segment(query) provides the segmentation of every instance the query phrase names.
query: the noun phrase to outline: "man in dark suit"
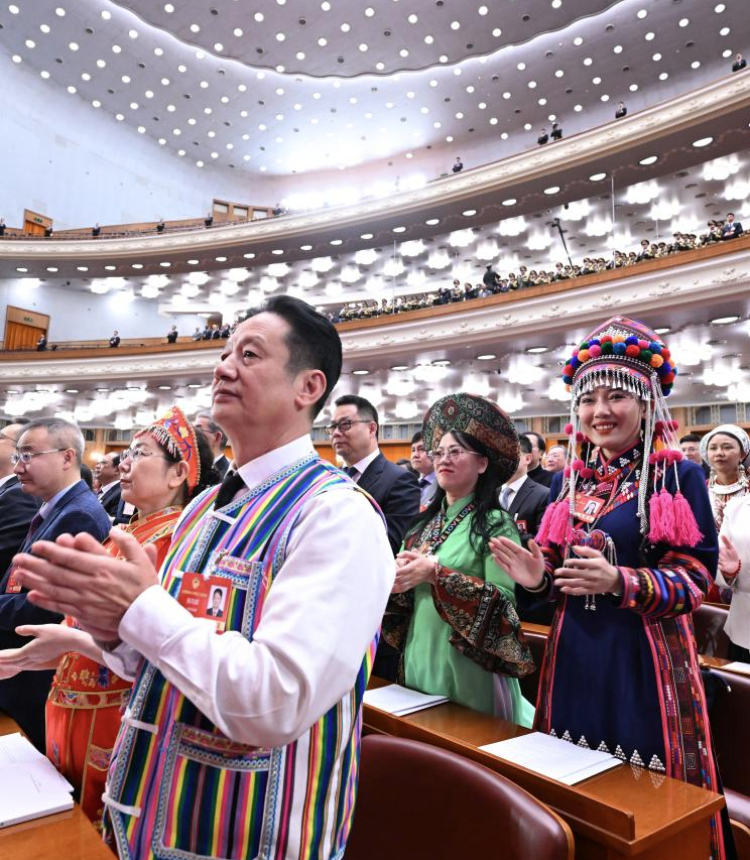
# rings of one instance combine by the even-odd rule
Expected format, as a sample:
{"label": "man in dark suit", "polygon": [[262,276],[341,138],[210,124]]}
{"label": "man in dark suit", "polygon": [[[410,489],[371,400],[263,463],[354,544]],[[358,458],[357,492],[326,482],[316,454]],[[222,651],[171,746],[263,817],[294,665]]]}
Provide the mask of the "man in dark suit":
{"label": "man in dark suit", "polygon": [[535,432],[530,431],[524,434],[530,441],[532,448],[532,457],[528,471],[528,477],[537,483],[549,488],[551,484],[553,473],[546,471],[542,465],[542,460],[546,451],[546,441],[541,435]]}
{"label": "man in dark suit", "polygon": [[501,487],[500,494],[501,505],[514,519],[523,539],[534,538],[537,532],[548,503],[549,491],[546,487],[536,483],[528,477],[528,470],[532,457],[532,445],[528,436],[520,436],[521,455],[518,468],[508,482]]}
{"label": "man in dark suit", "polygon": [[95,468],[95,475],[99,484],[99,489],[97,497],[102,506],[110,518],[115,518],[120,502],[121,492],[119,471],[120,455],[113,452],[104,455]]}
{"label": "man in dark suit", "polygon": [[735,220],[734,213],[731,212],[727,214],[726,219],[721,232],[721,237],[723,240],[732,239],[740,236],[743,232],[743,228],[741,223]]}
{"label": "man in dark suit", "polygon": [[[46,418],[33,421],[24,427],[19,437],[14,460],[15,470],[24,492],[41,499],[43,503],[37,515],[33,518],[19,551],[28,551],[35,542],[41,540],[55,540],[59,535],[87,532],[101,542],[110,530],[110,521],[95,496],[79,476],[84,444],[83,436],[77,426],[61,419]],[[28,671],[0,681],[0,708],[11,716],[40,750],[45,750],[44,707],[54,671]],[[12,562],[0,582],[0,649],[21,647],[29,640],[14,631],[18,625],[53,623],[61,621],[62,616],[31,604],[15,576]]]}
{"label": "man in dark suit", "polygon": [[[344,395],[336,400],[333,421],[328,427],[335,453],[344,460],[347,474],[372,496],[381,508],[386,521],[388,539],[394,555],[399,551],[406,530],[420,510],[420,490],[416,477],[410,472],[387,460],[378,448],[379,420],[377,410],[369,401],[356,395]],[[374,675],[395,681],[398,673],[398,652],[381,640],[373,669]]]}
{"label": "man in dark suit", "polygon": [[7,426],[0,430],[0,571],[4,573],[25,538],[32,519],[39,509],[40,500],[23,492],[10,459],[15,452],[17,440],[23,430],[23,425],[19,422]]}
{"label": "man in dark suit", "polygon": [[419,475],[418,482],[420,489],[420,510],[424,509],[430,504],[434,497],[438,486],[433,462],[424,448],[423,433],[419,431],[413,435],[411,442],[410,457],[411,466]]}
{"label": "man in dark suit", "polygon": [[200,429],[203,433],[208,442],[210,448],[214,457],[213,467],[218,472],[220,479],[223,479],[229,466],[229,461],[224,452],[228,441],[227,436],[219,425],[212,418],[209,410],[198,413],[194,422],[194,426]]}
{"label": "man in dark suit", "polygon": [[112,336],[109,340],[109,348],[118,348],[120,344],[121,340],[117,330],[115,330]]}

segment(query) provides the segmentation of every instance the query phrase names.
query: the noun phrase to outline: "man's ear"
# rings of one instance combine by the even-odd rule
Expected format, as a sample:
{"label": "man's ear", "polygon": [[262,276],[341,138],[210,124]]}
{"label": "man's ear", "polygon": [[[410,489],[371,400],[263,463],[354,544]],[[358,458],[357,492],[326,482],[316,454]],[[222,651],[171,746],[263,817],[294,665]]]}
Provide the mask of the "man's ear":
{"label": "man's ear", "polygon": [[299,384],[295,400],[298,406],[302,409],[307,409],[313,406],[324,395],[327,385],[327,381],[325,375],[322,371],[315,369],[310,369],[299,372],[298,376]]}

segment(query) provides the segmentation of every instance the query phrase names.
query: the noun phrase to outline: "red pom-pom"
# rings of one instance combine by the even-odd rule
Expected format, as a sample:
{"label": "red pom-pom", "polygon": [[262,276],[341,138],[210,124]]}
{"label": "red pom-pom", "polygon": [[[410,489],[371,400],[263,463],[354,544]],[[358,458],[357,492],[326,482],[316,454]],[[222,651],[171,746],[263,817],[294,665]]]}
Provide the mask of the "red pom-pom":
{"label": "red pom-pom", "polygon": [[564,432],[567,436],[571,436],[573,432],[574,428],[572,423],[567,423],[564,428]]}
{"label": "red pom-pom", "polygon": [[669,427],[672,431],[676,431],[679,427],[679,422],[675,420],[668,421]]}
{"label": "red pom-pom", "polygon": [[627,346],[625,351],[625,355],[636,358],[640,355],[640,349],[636,344],[632,344]]}
{"label": "red pom-pom", "polygon": [[580,459],[574,459],[571,464],[573,471],[579,471],[585,467],[584,461]]}
{"label": "red pom-pom", "polygon": [[649,464],[653,466],[657,464],[659,458],[657,452],[652,452],[649,456],[648,460]]}
{"label": "red pom-pom", "polygon": [[656,436],[660,436],[663,434],[665,427],[665,423],[660,420],[655,422],[654,427],[654,433]]}
{"label": "red pom-pom", "polygon": [[605,335],[600,338],[600,341],[602,344],[607,343],[611,343],[613,339],[611,335]]}
{"label": "red pom-pom", "polygon": [[593,469],[589,467],[585,467],[580,470],[580,474],[582,478],[587,480],[593,478],[595,473]]}
{"label": "red pom-pom", "polygon": [[671,357],[671,353],[669,349],[665,347],[661,349],[661,355],[665,361],[669,359]]}
{"label": "red pom-pom", "polygon": [[582,432],[578,431],[576,434],[576,442],[579,443],[585,442],[584,441],[586,437]]}
{"label": "red pom-pom", "polygon": [[563,474],[564,474],[564,478],[570,478],[571,474],[571,470],[572,471],[570,466],[565,466]]}
{"label": "red pom-pom", "polygon": [[675,379],[675,375],[673,371],[664,375],[661,379],[661,385],[669,385],[673,383]]}

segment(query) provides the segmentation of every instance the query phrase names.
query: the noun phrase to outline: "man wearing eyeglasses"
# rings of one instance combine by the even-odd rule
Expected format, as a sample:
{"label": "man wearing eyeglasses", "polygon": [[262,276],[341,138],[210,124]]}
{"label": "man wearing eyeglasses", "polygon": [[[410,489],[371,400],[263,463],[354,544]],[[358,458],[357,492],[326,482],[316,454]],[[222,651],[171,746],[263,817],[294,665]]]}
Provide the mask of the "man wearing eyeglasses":
{"label": "man wearing eyeglasses", "polygon": [[[80,470],[84,445],[83,435],[77,426],[61,419],[47,418],[33,421],[21,428],[15,452],[9,457],[24,493],[41,500],[42,504],[31,522],[19,551],[27,552],[35,540],[54,540],[61,534],[87,532],[100,542],[106,537],[110,528],[110,520],[94,494],[81,478]],[[52,671],[21,672],[14,677],[0,681],[0,708],[11,716],[40,750],[45,751],[44,708],[53,675]],[[11,561],[0,582],[0,649],[19,647],[27,642],[27,638],[18,635],[15,630],[19,625],[52,623],[62,620],[62,616],[33,605],[27,599],[27,594],[15,577]]]}

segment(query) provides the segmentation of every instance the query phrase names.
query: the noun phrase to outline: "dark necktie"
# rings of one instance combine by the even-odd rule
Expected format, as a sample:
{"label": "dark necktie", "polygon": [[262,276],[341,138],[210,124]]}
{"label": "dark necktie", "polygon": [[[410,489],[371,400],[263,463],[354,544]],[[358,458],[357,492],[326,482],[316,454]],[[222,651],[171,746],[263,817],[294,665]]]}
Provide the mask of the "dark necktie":
{"label": "dark necktie", "polygon": [[513,491],[510,487],[506,487],[502,492],[501,501],[501,506],[505,511],[509,510],[509,504],[511,496]]}
{"label": "dark necktie", "polygon": [[343,470],[348,476],[354,480],[357,478],[360,473],[356,467],[352,466],[347,466]]}
{"label": "dark necktie", "polygon": [[27,544],[31,542],[34,536],[44,521],[44,519],[40,513],[37,513],[31,520],[29,528],[26,539]]}
{"label": "dark necktie", "polygon": [[419,483],[420,490],[421,489],[425,489],[423,488],[427,487],[430,482],[425,478],[421,478],[418,483]]}
{"label": "dark necktie", "polygon": [[245,484],[242,478],[238,472],[227,472],[222,482],[218,493],[215,500],[214,507],[216,509],[223,507],[231,502],[240,490],[245,489]]}

